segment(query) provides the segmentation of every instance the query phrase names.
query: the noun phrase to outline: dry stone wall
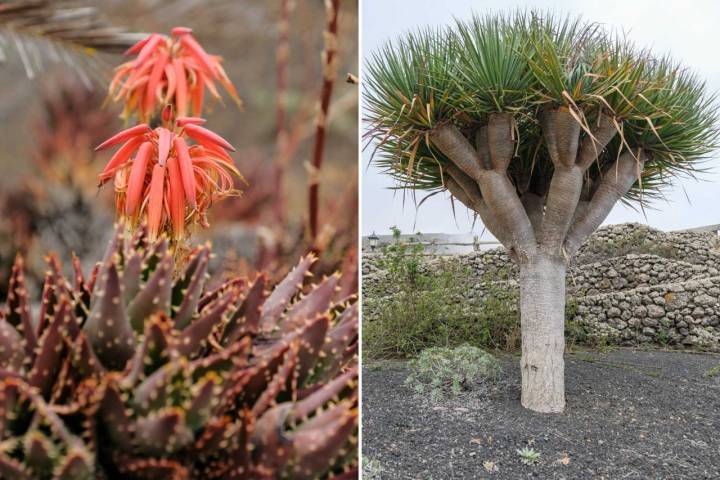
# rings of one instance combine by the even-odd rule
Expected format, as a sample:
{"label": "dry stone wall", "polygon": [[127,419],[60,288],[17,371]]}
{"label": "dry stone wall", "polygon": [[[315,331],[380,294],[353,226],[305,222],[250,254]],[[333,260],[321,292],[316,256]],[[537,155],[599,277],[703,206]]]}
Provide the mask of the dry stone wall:
{"label": "dry stone wall", "polygon": [[[720,243],[713,233],[664,232],[637,224],[621,224],[600,228],[583,246],[569,271],[567,288],[570,308],[568,319],[576,329],[581,329],[588,341],[623,345],[660,344],[720,351]],[[487,292],[488,281],[501,282],[502,288],[516,289],[517,269],[502,248],[462,255],[444,256],[425,256],[420,266],[421,271],[432,273],[441,262],[455,262],[469,273],[465,282],[465,302],[471,307],[480,307]],[[394,295],[393,286],[385,281],[385,273],[379,266],[378,253],[364,256],[363,269],[363,296],[375,299]]]}

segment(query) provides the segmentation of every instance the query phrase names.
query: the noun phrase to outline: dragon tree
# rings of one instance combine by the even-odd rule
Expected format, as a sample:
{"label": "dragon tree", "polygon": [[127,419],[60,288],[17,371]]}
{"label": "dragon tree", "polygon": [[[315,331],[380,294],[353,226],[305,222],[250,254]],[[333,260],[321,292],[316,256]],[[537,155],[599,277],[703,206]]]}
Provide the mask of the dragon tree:
{"label": "dragon tree", "polygon": [[643,207],[658,197],[676,176],[703,171],[702,164],[718,145],[717,104],[698,77],[668,56],[656,56],[623,37],[584,20],[525,11],[507,15],[490,15],[457,22],[451,27],[414,31],[376,51],[367,63],[365,79],[366,138],[375,143],[374,163],[397,180],[397,188],[426,191],[431,195],[446,191],[473,212],[503,245],[519,268],[520,304],[522,336],[522,406],[539,412],[561,412],[564,408],[564,317],[566,269],[585,239],[604,221],[617,201]]}

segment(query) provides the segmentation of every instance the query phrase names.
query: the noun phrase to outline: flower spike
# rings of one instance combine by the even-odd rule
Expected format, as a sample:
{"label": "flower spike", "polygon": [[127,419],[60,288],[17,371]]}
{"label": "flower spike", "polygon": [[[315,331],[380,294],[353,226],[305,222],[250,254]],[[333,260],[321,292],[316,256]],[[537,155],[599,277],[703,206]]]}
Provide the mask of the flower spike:
{"label": "flower spike", "polygon": [[235,186],[236,179],[243,179],[226,149],[232,149],[232,145],[214,132],[199,126],[206,121],[199,117],[180,117],[171,125],[172,104],[163,109],[163,121],[169,125],[152,130],[145,124],[128,129],[103,142],[98,148],[105,148],[125,142],[112,157],[99,177],[101,184],[114,177],[118,216],[129,221],[132,226],[146,220],[152,239],[164,232],[177,241],[185,239],[191,223],[207,227],[207,210],[213,202],[219,198],[237,193]]}
{"label": "flower spike", "polygon": [[215,100],[222,101],[215,82],[219,82],[234,101],[241,105],[236,89],[221,66],[222,58],[216,55],[209,55],[192,34],[192,29],[185,27],[177,27],[171,30],[171,36],[152,34],[134,45],[126,51],[126,55],[137,55],[135,59],[118,67],[109,87],[109,97],[116,101],[121,101],[126,105],[122,115],[126,120],[135,114],[140,121],[150,122],[161,110],[165,104],[171,104],[178,116],[186,116],[191,106],[195,115],[201,115],[205,104],[204,92],[206,87]]}

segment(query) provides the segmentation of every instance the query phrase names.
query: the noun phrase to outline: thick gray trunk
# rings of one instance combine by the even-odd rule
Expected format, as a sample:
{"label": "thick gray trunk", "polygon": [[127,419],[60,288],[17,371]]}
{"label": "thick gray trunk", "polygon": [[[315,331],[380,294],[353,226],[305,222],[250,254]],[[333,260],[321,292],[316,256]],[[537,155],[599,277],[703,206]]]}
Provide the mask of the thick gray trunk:
{"label": "thick gray trunk", "polygon": [[565,282],[566,268],[562,257],[543,254],[537,254],[520,263],[520,302],[522,341],[521,371],[522,375],[522,393],[521,402],[524,407],[538,412],[551,413],[562,412],[565,406],[564,387],[564,353],[565,341],[564,336]]}

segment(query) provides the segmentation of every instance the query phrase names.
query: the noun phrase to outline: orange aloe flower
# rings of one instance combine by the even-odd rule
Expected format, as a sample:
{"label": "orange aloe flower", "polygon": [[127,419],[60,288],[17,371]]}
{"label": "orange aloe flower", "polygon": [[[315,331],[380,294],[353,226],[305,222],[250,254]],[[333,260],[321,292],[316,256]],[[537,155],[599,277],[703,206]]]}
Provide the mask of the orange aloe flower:
{"label": "orange aloe flower", "polygon": [[98,146],[97,151],[121,145],[111,158],[99,177],[101,185],[113,178],[116,197],[116,208],[119,216],[134,225],[141,221],[147,222],[150,235],[154,240],[162,232],[166,232],[175,240],[185,240],[189,225],[194,223],[207,226],[207,211],[213,202],[220,198],[237,193],[234,178],[243,179],[227,151],[234,151],[233,146],[220,136],[201,126],[206,121],[198,117],[178,117],[171,128],[167,119],[165,126],[152,129],[146,124],[141,124],[120,132]]}
{"label": "orange aloe flower", "polygon": [[171,32],[171,37],[159,34],[152,34],[139,42],[126,51],[126,55],[137,55],[135,59],[118,66],[109,88],[109,97],[116,101],[124,101],[125,106],[121,116],[126,120],[135,112],[140,121],[149,123],[154,115],[158,113],[166,104],[171,104],[179,117],[187,117],[192,109],[192,115],[200,116],[203,110],[205,89],[217,100],[223,102],[215,82],[222,85],[233,100],[240,106],[241,102],[236,90],[222,66],[222,57],[208,54],[192,35],[192,30],[185,27],[176,27]]}

